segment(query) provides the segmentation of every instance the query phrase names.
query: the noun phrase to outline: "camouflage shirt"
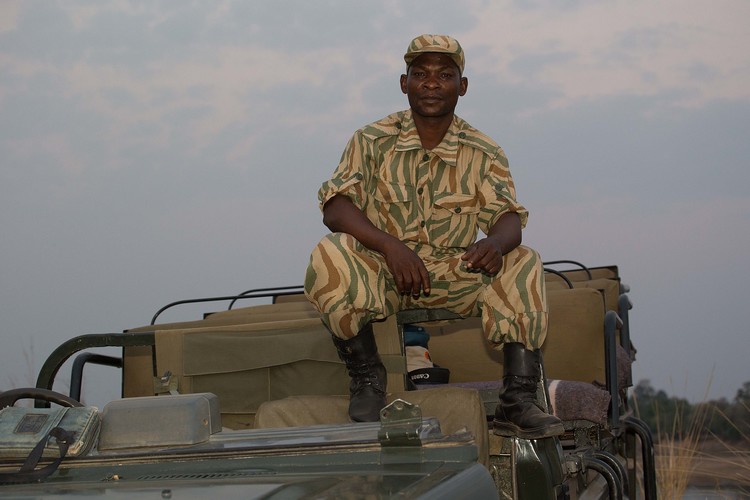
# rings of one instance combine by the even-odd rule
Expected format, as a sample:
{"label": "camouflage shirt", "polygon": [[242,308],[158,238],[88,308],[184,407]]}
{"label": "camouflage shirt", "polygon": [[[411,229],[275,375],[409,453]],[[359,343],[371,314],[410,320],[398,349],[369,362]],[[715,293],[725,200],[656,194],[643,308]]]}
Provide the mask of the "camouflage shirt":
{"label": "camouflage shirt", "polygon": [[318,194],[321,210],[326,202],[336,194],[346,195],[362,210],[376,227],[415,247],[423,247],[430,253],[461,251],[476,240],[478,228],[486,233],[502,214],[513,212],[520,214],[522,226],[526,224],[528,213],[515,199],[515,188],[504,152],[494,141],[456,116],[440,144],[432,150],[423,149],[410,109],[390,115],[357,131],[348,143],[333,177],[322,185]]}

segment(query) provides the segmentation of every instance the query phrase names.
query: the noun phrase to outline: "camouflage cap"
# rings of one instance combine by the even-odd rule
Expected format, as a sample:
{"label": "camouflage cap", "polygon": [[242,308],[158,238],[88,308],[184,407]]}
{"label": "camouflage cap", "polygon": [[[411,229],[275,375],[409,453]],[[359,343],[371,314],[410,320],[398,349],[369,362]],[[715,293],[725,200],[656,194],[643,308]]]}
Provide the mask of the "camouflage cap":
{"label": "camouflage cap", "polygon": [[458,41],[451,37],[446,35],[439,35],[423,34],[413,39],[409,45],[405,54],[404,59],[408,68],[414,60],[420,55],[426,53],[443,53],[448,55],[456,64],[463,74],[465,62],[463,50]]}

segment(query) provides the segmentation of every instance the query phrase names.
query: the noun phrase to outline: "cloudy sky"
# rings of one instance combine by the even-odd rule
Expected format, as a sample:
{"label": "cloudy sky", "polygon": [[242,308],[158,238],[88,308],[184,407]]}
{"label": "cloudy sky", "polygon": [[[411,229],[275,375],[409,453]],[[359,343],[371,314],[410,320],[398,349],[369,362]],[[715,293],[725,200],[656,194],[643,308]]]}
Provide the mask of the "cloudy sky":
{"label": "cloudy sky", "polygon": [[[403,53],[411,37],[425,32],[453,34],[465,47],[469,90],[459,103],[458,114],[497,140],[507,152],[520,199],[532,212],[523,240],[548,259],[575,259],[592,266],[617,264],[631,288],[633,335],[638,351],[635,378],[689,399],[732,397],[750,376],[747,307],[750,249],[750,5],[746,0],[511,1],[504,0],[439,3],[431,1],[243,1],[0,1],[0,389],[34,384],[36,371],[55,345],[77,334],[117,331],[147,323],[159,307],[176,299],[236,293],[250,288],[301,283],[310,249],[325,232],[315,201],[317,187],[332,171],[350,134],[358,127],[408,105],[398,86]],[[200,312],[188,308],[166,313],[163,320],[191,319]],[[95,391],[110,378],[102,375],[86,387]]]}

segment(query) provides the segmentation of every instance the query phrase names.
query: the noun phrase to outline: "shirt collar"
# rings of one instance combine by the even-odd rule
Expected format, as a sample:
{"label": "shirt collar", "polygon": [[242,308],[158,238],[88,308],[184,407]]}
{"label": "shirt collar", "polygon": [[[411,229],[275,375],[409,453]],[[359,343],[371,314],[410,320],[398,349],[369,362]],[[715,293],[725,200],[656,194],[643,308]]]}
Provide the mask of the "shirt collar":
{"label": "shirt collar", "polygon": [[[457,164],[459,137],[458,118],[454,115],[452,122],[441,142],[430,151],[437,155],[447,164],[453,166]],[[412,111],[409,109],[403,113],[399,135],[395,147],[395,151],[405,151],[423,148],[412,115]]]}

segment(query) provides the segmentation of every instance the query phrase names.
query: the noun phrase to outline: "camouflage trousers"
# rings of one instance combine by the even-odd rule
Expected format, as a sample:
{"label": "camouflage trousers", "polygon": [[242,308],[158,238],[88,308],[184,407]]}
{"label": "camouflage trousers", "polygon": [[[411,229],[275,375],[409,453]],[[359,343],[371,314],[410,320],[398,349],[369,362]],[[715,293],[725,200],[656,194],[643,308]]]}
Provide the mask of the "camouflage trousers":
{"label": "camouflage trousers", "polygon": [[366,248],[351,235],[344,233],[333,233],[324,237],[312,252],[305,280],[305,294],[320,313],[324,323],[335,336],[344,339],[352,338],[367,322],[381,320],[401,310],[421,308],[443,308],[465,317],[481,315],[484,332],[497,349],[507,342],[521,342],[529,349],[540,348],[547,334],[547,311],[542,262],[538,252],[522,245],[505,255],[501,272],[494,276],[469,271],[461,257],[463,252],[432,255],[426,247],[415,249],[425,264],[431,279],[431,293],[417,298],[399,293],[382,255]]}

